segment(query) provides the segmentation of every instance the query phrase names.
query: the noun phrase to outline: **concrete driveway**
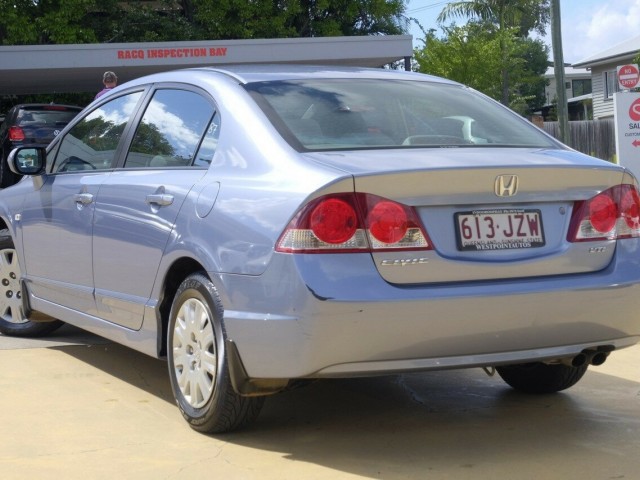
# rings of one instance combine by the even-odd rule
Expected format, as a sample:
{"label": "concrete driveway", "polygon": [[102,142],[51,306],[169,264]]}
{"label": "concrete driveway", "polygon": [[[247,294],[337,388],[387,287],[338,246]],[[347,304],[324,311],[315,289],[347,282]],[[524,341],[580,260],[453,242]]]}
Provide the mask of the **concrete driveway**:
{"label": "concrete driveway", "polygon": [[349,380],[322,381],[269,398],[257,423],[245,431],[219,436],[207,436],[194,432],[184,423],[172,398],[165,363],[67,326],[45,340],[21,340],[0,336],[0,479],[13,479],[260,479],[297,480],[320,479],[589,479],[637,479],[640,471],[640,346],[614,353],[602,367],[592,367],[583,380],[567,392],[546,396],[528,396],[511,391],[498,377],[489,377],[480,369]]}

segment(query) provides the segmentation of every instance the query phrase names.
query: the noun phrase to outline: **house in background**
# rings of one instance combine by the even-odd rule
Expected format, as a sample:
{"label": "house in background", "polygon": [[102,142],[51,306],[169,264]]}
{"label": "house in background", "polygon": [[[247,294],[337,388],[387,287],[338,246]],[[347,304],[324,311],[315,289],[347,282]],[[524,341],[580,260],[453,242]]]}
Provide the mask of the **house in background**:
{"label": "house in background", "polygon": [[[576,68],[573,66],[565,66],[565,86],[570,120],[583,120],[592,119],[592,87],[591,72],[585,68]],[[554,67],[549,67],[544,75],[547,82],[545,89],[545,103],[540,112],[545,119],[549,118],[553,113],[554,106],[557,104],[557,93]]]}
{"label": "house in background", "polygon": [[623,65],[631,63],[635,57],[640,51],[640,36],[637,36],[620,43],[610,48],[573,64],[573,68],[584,68],[590,70],[592,84],[593,118],[597,119],[612,118],[614,114],[613,94],[620,91],[617,79],[617,67]]}
{"label": "house in background", "polygon": [[[583,120],[592,119],[592,89],[591,72],[585,68],[581,69],[566,65],[565,68],[565,81],[566,97],[568,102],[569,120]],[[545,105],[540,108],[535,114],[542,116],[544,121],[552,121],[556,119],[557,92],[554,67],[550,66],[543,77],[548,81],[545,90]]]}

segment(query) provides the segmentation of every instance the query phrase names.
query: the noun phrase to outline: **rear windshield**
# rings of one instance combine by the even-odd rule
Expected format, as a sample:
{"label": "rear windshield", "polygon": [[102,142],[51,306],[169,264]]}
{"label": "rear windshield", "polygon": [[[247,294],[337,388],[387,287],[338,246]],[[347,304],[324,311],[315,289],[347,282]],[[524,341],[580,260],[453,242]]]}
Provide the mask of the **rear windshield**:
{"label": "rear windshield", "polygon": [[373,148],[384,148],[497,146],[547,148],[559,145],[526,120],[491,100],[465,87],[427,82],[366,79],[322,79],[252,83],[246,87],[284,137],[297,149],[310,151]]}
{"label": "rear windshield", "polygon": [[64,126],[72,120],[82,109],[70,109],[67,107],[55,107],[32,107],[21,109],[18,113],[16,121],[16,125],[23,126],[36,125],[40,126],[44,125],[55,126]]}

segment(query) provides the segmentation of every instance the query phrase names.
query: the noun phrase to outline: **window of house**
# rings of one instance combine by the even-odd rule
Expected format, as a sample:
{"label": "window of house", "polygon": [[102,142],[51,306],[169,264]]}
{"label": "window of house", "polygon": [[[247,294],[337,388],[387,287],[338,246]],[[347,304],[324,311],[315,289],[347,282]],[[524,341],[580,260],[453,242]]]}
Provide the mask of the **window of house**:
{"label": "window of house", "polygon": [[591,79],[577,79],[572,81],[572,96],[576,97],[592,93],[592,84]]}
{"label": "window of house", "polygon": [[603,72],[604,78],[604,100],[612,100],[614,93],[621,91],[618,84],[617,77],[617,73],[615,70]]}

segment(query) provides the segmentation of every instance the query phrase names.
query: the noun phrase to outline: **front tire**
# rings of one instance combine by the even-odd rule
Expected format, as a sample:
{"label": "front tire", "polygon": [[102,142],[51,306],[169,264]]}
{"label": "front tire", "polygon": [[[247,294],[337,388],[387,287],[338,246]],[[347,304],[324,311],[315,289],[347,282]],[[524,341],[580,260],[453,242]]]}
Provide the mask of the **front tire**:
{"label": "front tire", "polygon": [[215,288],[211,281],[203,273],[196,273],[184,280],[176,292],[171,310],[168,328],[168,366],[171,385],[176,402],[183,416],[194,430],[205,433],[224,433],[241,427],[256,419],[264,402],[264,397],[242,397],[233,390],[230,379],[225,341],[226,334],[222,314],[223,309]]}
{"label": "front tire", "polygon": [[502,366],[496,367],[496,371],[505,382],[515,389],[527,393],[544,394],[549,393],[553,393],[564,390],[573,386],[583,377],[587,370],[588,364],[576,367],[560,364],[529,363],[527,364],[522,364]]}
{"label": "front tire", "polygon": [[18,258],[13,241],[8,230],[0,230],[0,332],[6,335],[22,337],[38,337],[47,335],[62,326],[63,322],[57,320],[36,322],[28,319],[25,313],[22,296],[23,294],[20,282],[21,274]]}

